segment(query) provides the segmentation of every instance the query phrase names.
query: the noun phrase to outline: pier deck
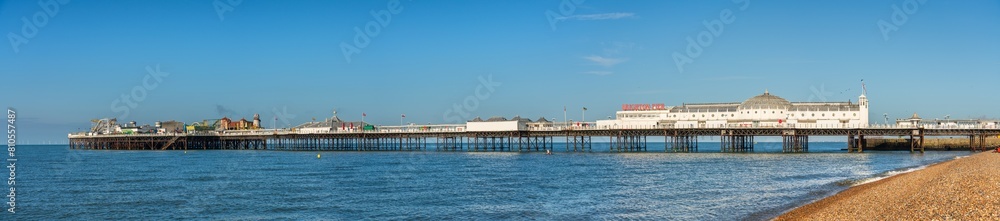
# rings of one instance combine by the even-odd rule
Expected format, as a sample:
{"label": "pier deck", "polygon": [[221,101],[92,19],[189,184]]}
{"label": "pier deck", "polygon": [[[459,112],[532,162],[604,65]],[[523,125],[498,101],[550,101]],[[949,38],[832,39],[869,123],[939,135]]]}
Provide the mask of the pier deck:
{"label": "pier deck", "polygon": [[610,141],[610,152],[643,152],[647,150],[647,137],[660,137],[664,139],[664,150],[671,152],[698,152],[697,137],[720,137],[722,141],[720,147],[722,152],[753,152],[755,137],[782,137],[783,152],[808,152],[809,136],[836,136],[848,138],[848,152],[863,152],[866,147],[866,140],[871,137],[908,137],[911,152],[924,152],[924,139],[928,137],[969,137],[969,149],[976,151],[991,149],[986,143],[986,138],[1000,136],[1000,128],[910,128],[888,127],[850,128],[711,128],[606,128],[584,127],[546,128],[516,131],[472,132],[457,128],[441,128],[433,130],[411,130],[404,127],[387,128],[371,131],[347,131],[324,133],[300,133],[293,131],[277,130],[230,131],[187,134],[155,134],[69,135],[70,149],[154,150],[222,149],[277,150],[366,151],[418,151],[427,150],[429,140],[433,142],[437,151],[551,151],[556,137],[565,138],[566,151],[592,151],[592,137],[607,137]]}

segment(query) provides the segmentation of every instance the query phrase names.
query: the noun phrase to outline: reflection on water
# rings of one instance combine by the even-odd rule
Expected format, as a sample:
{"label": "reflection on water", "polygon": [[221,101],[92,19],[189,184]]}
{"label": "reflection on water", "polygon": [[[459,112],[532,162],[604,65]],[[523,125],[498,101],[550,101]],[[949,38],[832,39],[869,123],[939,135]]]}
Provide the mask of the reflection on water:
{"label": "reflection on water", "polygon": [[[767,219],[794,206],[829,195],[856,183],[903,170],[968,154],[964,152],[929,152],[921,155],[904,152],[870,152],[850,155],[839,150],[844,144],[814,143],[807,154],[781,154],[780,145],[760,145],[757,153],[709,153],[713,145],[702,143],[702,153],[556,153],[548,156],[543,153],[393,152],[323,152],[320,160],[311,152],[255,151],[91,151],[69,150],[65,147],[25,147],[19,151],[19,218],[31,220],[68,219],[311,219],[328,218],[354,220],[358,219],[453,218],[462,220],[493,219],[611,219],[698,220]],[[556,151],[565,147],[557,144]]]}

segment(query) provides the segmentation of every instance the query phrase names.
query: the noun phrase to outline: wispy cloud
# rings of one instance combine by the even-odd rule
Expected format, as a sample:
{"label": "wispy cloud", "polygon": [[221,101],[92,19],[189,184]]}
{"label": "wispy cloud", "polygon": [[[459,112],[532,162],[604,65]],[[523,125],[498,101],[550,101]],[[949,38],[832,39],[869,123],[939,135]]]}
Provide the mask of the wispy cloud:
{"label": "wispy cloud", "polygon": [[561,20],[578,20],[582,21],[601,20],[613,20],[627,18],[634,18],[637,16],[633,13],[616,12],[618,13],[589,14],[577,15],[568,16],[559,18]]}
{"label": "wispy cloud", "polygon": [[589,74],[601,76],[610,75],[614,73],[610,71],[588,71],[586,72],[582,72],[585,74]]}
{"label": "wispy cloud", "polygon": [[718,76],[720,77],[707,78],[702,80],[709,81],[738,81],[753,80],[757,80],[762,79],[758,77],[746,76]]}
{"label": "wispy cloud", "polygon": [[636,47],[635,43],[614,41],[615,42],[607,43],[602,43],[602,45],[606,47],[602,50],[604,50],[605,54],[611,55],[616,54],[620,54],[625,51],[629,51],[634,49]]}
{"label": "wispy cloud", "polygon": [[582,58],[595,63],[593,64],[600,65],[606,67],[612,67],[628,60],[627,58],[612,58],[595,55],[590,55],[592,56],[587,56]]}
{"label": "wispy cloud", "polygon": [[667,94],[671,92],[670,90],[659,89],[657,90],[645,90],[626,92],[625,94],[637,95],[641,95],[660,94]]}

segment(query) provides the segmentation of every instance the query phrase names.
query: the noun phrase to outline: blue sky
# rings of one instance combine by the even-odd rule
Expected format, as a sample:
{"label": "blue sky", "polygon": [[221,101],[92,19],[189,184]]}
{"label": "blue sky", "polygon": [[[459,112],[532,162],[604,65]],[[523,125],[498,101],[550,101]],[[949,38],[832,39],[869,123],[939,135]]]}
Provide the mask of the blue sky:
{"label": "blue sky", "polygon": [[[357,1],[232,1],[108,1],[57,1],[58,11],[40,6],[37,1],[3,1],[0,5],[0,30],[5,38],[0,47],[0,105],[17,108],[22,142],[65,141],[66,133],[89,127],[89,119],[111,117],[148,123],[158,120],[196,121],[223,117],[248,117],[259,112],[268,127],[278,111],[283,115],[280,126],[329,117],[335,108],[342,119],[357,120],[364,111],[369,122],[396,126],[402,113],[413,123],[449,123],[458,115],[455,105],[469,116],[515,115],[563,119],[562,106],[568,106],[570,119],[579,120],[581,107],[588,107],[587,120],[610,117],[624,103],[738,102],[767,90],[792,101],[857,101],[863,78],[868,85],[873,121],[881,121],[883,112],[896,119],[917,112],[926,118],[997,117],[1000,78],[1000,0],[945,1],[861,0],[839,1],[588,1],[407,1]],[[371,22],[369,42],[357,48],[355,27],[363,31]],[[130,107],[120,100],[123,94],[133,99],[132,90],[145,97]],[[701,47],[700,53],[688,54],[690,37]],[[692,59],[678,69],[675,53]],[[353,45],[358,51],[346,57],[342,45]],[[25,17],[38,31],[25,33]],[[158,65],[160,76],[144,81]],[[372,12],[392,15],[387,19],[373,17]],[[482,83],[492,77],[492,86]]]}

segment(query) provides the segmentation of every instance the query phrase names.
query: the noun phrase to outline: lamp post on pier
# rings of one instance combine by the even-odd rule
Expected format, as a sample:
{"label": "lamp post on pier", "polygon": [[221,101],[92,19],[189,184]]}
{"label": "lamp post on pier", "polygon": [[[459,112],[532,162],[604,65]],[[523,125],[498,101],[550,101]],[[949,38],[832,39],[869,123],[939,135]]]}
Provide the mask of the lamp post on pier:
{"label": "lamp post on pier", "polygon": [[949,120],[950,120],[950,115],[946,115],[945,118],[945,126],[949,128],[951,127]]}

